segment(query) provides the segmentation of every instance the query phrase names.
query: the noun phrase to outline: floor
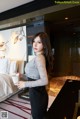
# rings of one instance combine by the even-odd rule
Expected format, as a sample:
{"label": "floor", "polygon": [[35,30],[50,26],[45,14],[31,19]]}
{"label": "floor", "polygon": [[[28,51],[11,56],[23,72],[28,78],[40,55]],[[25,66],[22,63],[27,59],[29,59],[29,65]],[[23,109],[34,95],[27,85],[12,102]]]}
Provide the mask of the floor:
{"label": "floor", "polygon": [[[27,119],[30,119],[31,111],[30,113],[31,107],[30,109],[30,104],[27,103],[27,101],[25,105],[25,100],[19,99],[19,101],[17,96],[16,98],[16,95],[12,97],[8,100],[3,103],[0,104],[0,111],[4,110],[5,108],[6,107],[6,110],[4,111],[8,111],[9,115],[8,114],[9,118],[9,119],[13,118],[12,119],[18,118],[16,119],[22,119],[23,117],[21,116],[26,116],[27,114]],[[76,80],[80,80],[80,77],[74,76],[64,76],[60,77],[52,77],[48,86],[47,85],[48,94],[49,92],[49,97],[48,110],[49,108],[55,99],[58,94],[65,83],[67,79]],[[14,108],[18,109],[17,110],[17,111],[16,113]],[[7,106],[5,106],[6,104]],[[26,117],[24,118],[26,119]]]}
{"label": "floor", "polygon": [[52,77],[50,81],[48,88],[47,86],[48,90],[48,93],[52,96],[57,96],[57,95],[61,89],[67,79],[74,80],[80,80],[80,77],[76,76],[63,76],[59,77]]}

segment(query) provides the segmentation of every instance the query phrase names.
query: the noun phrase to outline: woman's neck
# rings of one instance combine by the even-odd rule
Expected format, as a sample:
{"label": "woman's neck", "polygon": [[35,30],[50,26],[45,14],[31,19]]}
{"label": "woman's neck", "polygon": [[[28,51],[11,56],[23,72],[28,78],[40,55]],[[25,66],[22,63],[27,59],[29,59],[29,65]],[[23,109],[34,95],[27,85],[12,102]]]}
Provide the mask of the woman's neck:
{"label": "woman's neck", "polygon": [[43,54],[43,51],[39,51],[41,52],[37,52],[34,54],[39,55]]}

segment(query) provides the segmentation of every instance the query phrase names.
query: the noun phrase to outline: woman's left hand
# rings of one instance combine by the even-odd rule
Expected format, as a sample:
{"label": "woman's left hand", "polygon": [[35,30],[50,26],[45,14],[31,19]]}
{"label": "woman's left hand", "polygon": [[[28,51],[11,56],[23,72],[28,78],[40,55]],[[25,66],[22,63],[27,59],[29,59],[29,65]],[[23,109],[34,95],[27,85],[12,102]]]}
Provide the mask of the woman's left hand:
{"label": "woman's left hand", "polygon": [[24,88],[25,88],[25,82],[23,81],[19,81],[17,85],[19,89]]}

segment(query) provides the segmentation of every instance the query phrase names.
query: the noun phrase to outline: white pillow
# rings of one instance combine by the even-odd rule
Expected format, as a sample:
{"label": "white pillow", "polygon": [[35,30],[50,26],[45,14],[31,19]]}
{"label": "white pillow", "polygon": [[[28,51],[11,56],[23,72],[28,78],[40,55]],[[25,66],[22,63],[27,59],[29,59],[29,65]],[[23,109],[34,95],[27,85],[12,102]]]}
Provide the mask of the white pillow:
{"label": "white pillow", "polygon": [[0,73],[4,74],[8,74],[8,59],[4,58],[1,58],[0,61]]}
{"label": "white pillow", "polygon": [[10,69],[9,74],[11,74],[12,75],[17,73],[17,62],[15,61],[11,61],[10,64]]}

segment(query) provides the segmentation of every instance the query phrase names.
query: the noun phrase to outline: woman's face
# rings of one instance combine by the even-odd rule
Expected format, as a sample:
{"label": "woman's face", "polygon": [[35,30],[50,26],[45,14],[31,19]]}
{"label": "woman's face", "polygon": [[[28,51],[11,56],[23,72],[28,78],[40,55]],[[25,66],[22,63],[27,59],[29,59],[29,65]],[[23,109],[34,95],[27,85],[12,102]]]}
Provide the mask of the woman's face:
{"label": "woman's face", "polygon": [[34,39],[33,44],[33,48],[35,53],[43,51],[43,45],[39,36],[38,36]]}

